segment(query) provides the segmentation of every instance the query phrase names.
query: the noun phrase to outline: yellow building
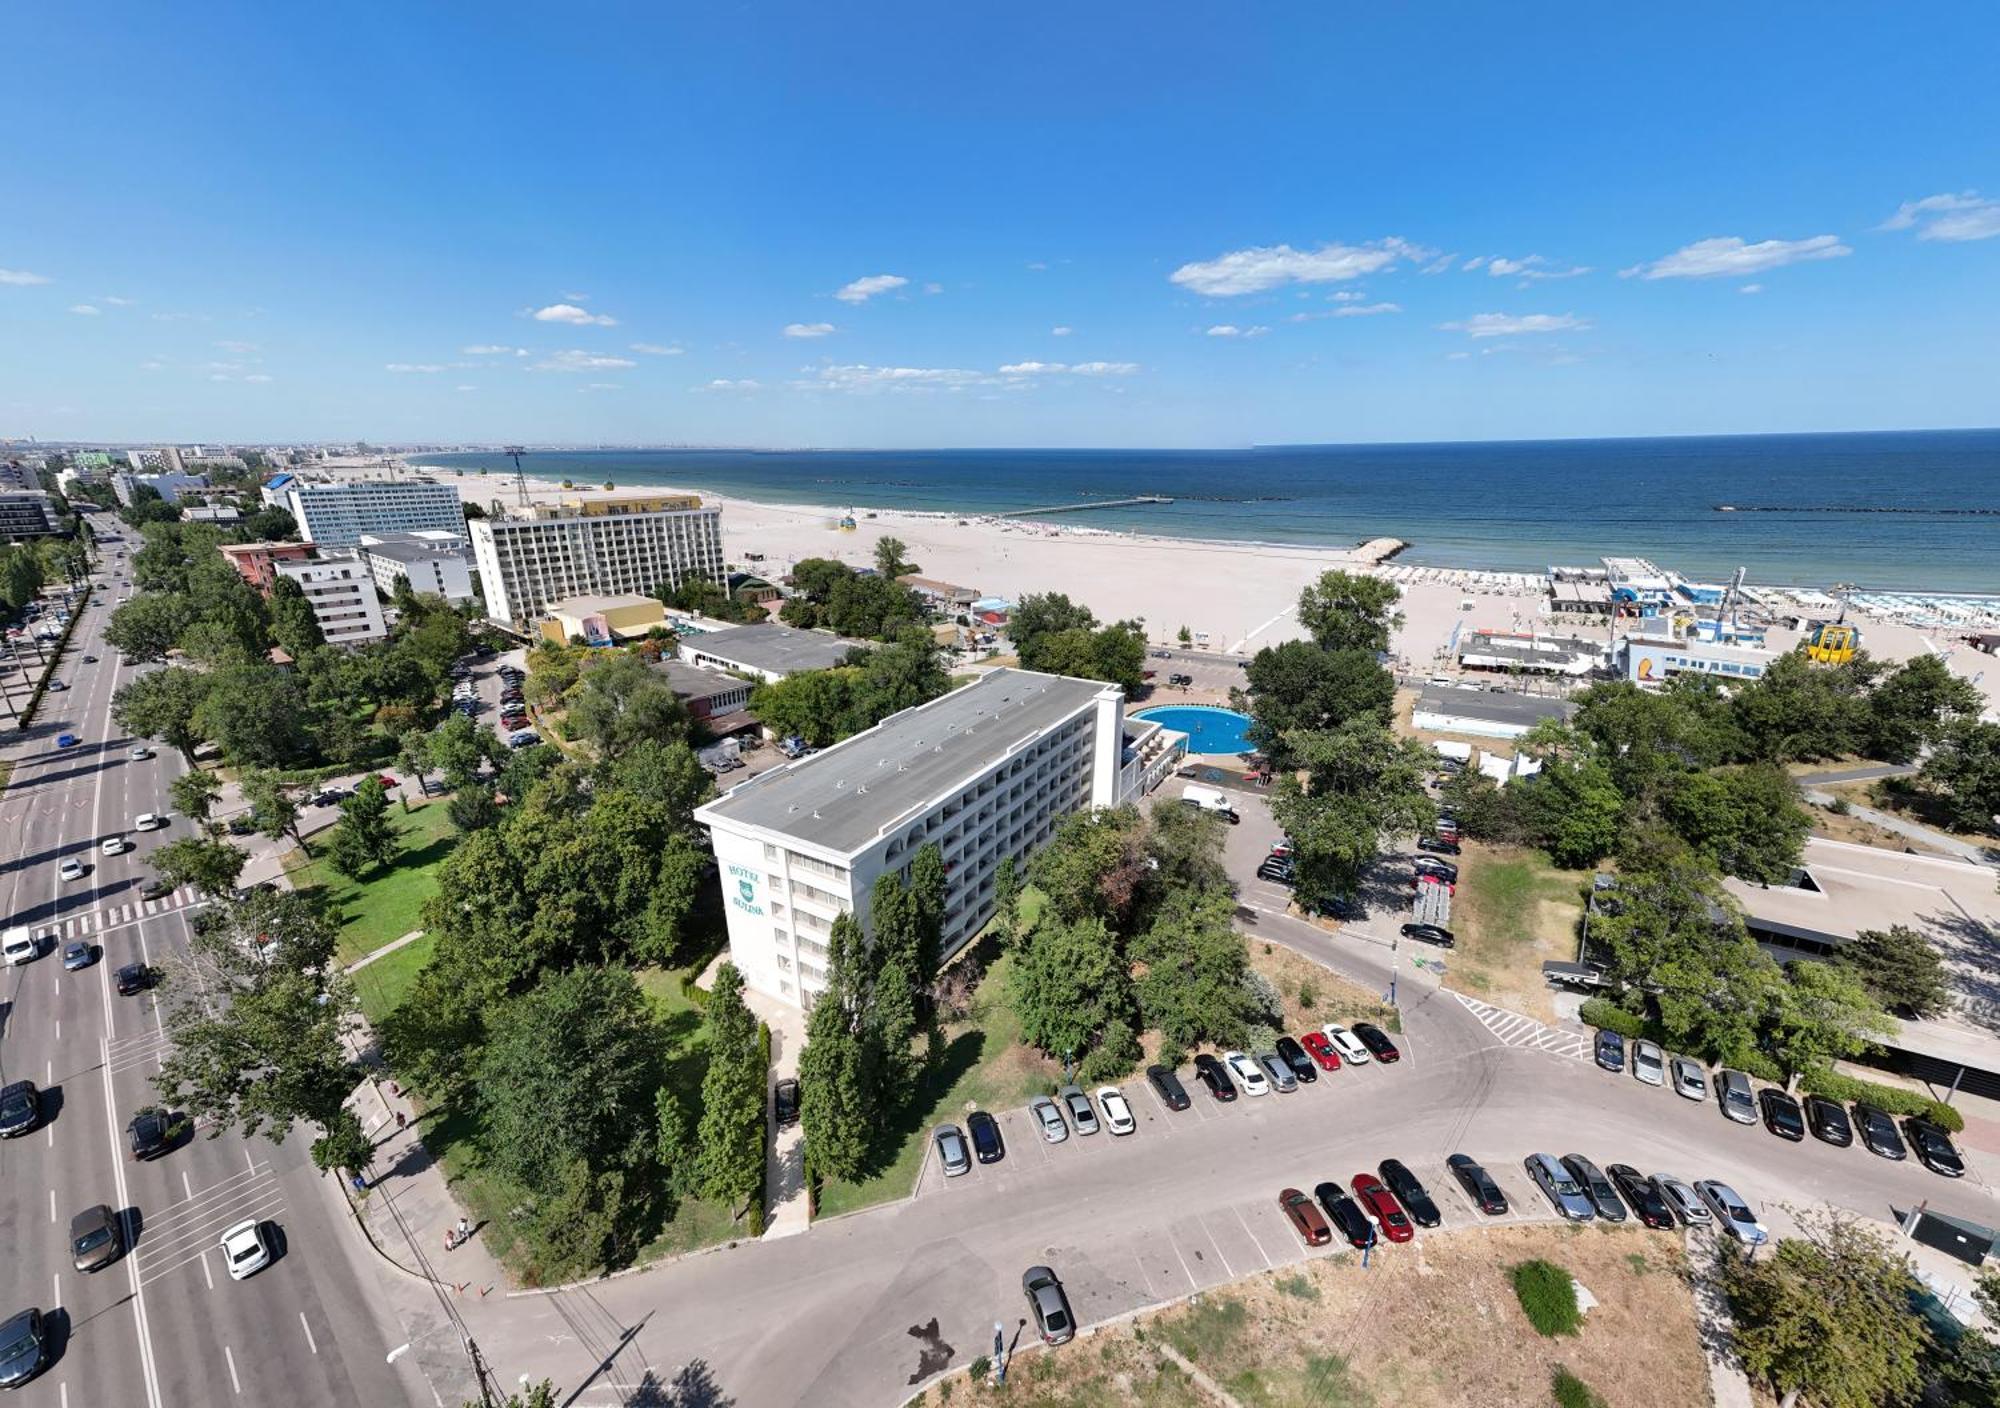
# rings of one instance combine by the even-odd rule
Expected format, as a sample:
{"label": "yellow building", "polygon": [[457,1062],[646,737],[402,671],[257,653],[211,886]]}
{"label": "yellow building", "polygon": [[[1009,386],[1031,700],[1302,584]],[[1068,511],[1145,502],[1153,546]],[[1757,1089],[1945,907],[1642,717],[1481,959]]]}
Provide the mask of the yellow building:
{"label": "yellow building", "polygon": [[665,607],[657,598],[635,595],[573,597],[550,604],[548,616],[539,623],[538,630],[544,639],[561,644],[580,638],[594,645],[641,638],[651,629],[666,627]]}
{"label": "yellow building", "polygon": [[534,506],[533,516],[538,518],[591,517],[694,510],[702,507],[702,500],[696,495],[632,492],[564,498],[559,504]]}

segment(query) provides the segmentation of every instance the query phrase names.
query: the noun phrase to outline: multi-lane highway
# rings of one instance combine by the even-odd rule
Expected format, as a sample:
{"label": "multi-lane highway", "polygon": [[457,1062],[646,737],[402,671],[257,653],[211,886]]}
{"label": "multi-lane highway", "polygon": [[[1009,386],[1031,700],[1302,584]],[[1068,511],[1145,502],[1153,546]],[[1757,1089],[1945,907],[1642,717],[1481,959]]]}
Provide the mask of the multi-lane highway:
{"label": "multi-lane highway", "polygon": [[[150,1082],[164,1052],[161,1011],[155,994],[119,997],[112,981],[117,966],[135,961],[158,965],[186,949],[190,895],[143,900],[152,849],[189,832],[185,819],[143,834],[131,826],[139,812],[169,813],[168,786],[184,765],[168,748],[140,761],[109,719],[113,693],[134,675],[103,642],[102,631],[118,589],[112,587],[85,609],[61,672],[71,689],[48,695],[33,730],[0,743],[15,767],[0,806],[0,923],[56,929],[59,938],[35,962],[0,970],[0,1077],[32,1080],[44,1090],[45,1125],[0,1144],[0,1316],[38,1306],[50,1320],[51,1363],[18,1397],[25,1404],[174,1408],[225,1404],[386,1405],[433,1401],[410,1367],[386,1362],[402,1334],[380,1307],[365,1246],[342,1218],[339,1196],[311,1167],[303,1131],[281,1145],[198,1131],[160,1158],[140,1163],[130,1155],[126,1127],[135,1111],[157,1100]],[[105,1269],[87,1275],[73,1270],[67,1241],[71,1215],[100,1202],[120,1212],[130,1251]],[[250,1217],[269,1222],[281,1254],[267,1270],[241,1283],[230,1280],[216,1248],[222,1229]],[[75,938],[99,950],[92,967],[65,972],[61,948]],[[81,880],[59,880],[58,865],[72,856],[87,867]],[[115,857],[99,851],[110,836],[124,836],[135,848]],[[78,737],[74,747],[55,746],[62,732]]]}

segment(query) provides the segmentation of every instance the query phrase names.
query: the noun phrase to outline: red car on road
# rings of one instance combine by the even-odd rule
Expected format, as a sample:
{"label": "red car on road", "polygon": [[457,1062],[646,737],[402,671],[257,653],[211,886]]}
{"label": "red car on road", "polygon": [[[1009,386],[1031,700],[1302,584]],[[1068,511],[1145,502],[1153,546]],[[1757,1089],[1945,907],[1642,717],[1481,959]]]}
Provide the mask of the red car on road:
{"label": "red car on road", "polygon": [[394,789],[398,784],[397,779],[391,775],[385,773],[380,775],[376,779],[381,786],[386,789]]}
{"label": "red car on road", "polygon": [[1350,1185],[1356,1198],[1381,1229],[1382,1233],[1389,1241],[1399,1243],[1410,1241],[1415,1233],[1412,1223],[1393,1195],[1373,1174],[1361,1173],[1352,1177]]}
{"label": "red car on road", "polygon": [[1322,1070],[1331,1071],[1339,1069],[1340,1059],[1323,1032],[1308,1032],[1298,1038],[1301,1045]]}
{"label": "red car on road", "polygon": [[1278,1199],[1281,1209],[1307,1245],[1313,1247],[1325,1245],[1331,1240],[1331,1229],[1312,1199],[1296,1188],[1282,1189]]}

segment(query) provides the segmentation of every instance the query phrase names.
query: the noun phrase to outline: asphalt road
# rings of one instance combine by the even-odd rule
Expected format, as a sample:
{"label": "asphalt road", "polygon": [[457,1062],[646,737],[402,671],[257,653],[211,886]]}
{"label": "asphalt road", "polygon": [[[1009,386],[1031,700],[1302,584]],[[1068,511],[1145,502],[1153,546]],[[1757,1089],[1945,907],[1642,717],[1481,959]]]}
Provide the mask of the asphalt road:
{"label": "asphalt road", "polygon": [[[156,964],[186,949],[187,894],[143,902],[150,850],[188,832],[185,820],[146,834],[131,830],[138,812],[169,812],[167,786],[183,765],[170,749],[138,762],[108,718],[112,692],[133,675],[101,641],[115,588],[87,609],[62,672],[73,688],[49,697],[34,730],[4,748],[16,767],[0,806],[0,899],[9,924],[49,925],[93,944],[101,956],[87,970],[64,972],[60,945],[28,965],[0,970],[0,1075],[34,1080],[46,1090],[47,1127],[0,1144],[0,1226],[9,1254],[0,1266],[0,1315],[33,1305],[52,1313],[52,1363],[18,1398],[24,1404],[141,1406],[247,1404],[333,1405],[430,1403],[409,1369],[385,1364],[401,1333],[374,1306],[370,1268],[334,1190],[312,1169],[303,1136],[280,1145],[198,1132],[162,1157],[143,1164],[131,1159],[124,1129],[134,1111],[156,1100],[149,1081],[163,1053],[163,1028],[154,996],[118,997],[111,983],[116,967],[135,960]],[[93,1275],[73,1270],[66,1241],[70,1216],[100,1201],[121,1212],[131,1252]],[[282,1253],[270,1268],[242,1284],[230,1281],[215,1247],[222,1229],[249,1216],[270,1222]],[[82,880],[61,882],[56,866],[72,855],[89,867]],[[100,841],[123,834],[136,848],[116,858],[99,854]],[[56,749],[62,731],[78,735],[77,747]]]}

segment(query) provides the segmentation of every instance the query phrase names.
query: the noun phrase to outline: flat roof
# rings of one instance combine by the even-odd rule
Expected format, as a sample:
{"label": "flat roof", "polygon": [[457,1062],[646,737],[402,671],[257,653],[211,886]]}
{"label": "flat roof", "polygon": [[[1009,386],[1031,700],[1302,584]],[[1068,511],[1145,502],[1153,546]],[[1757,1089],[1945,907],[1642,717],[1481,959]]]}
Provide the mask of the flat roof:
{"label": "flat roof", "polygon": [[1460,656],[1486,655],[1517,662],[1561,666],[1582,655],[1594,658],[1602,657],[1607,649],[1604,644],[1580,638],[1547,636],[1535,638],[1475,631],[1461,641]]}
{"label": "flat roof", "polygon": [[568,598],[550,603],[545,609],[550,616],[559,614],[579,617],[593,613],[637,606],[650,605],[661,609],[664,617],[664,608],[657,598],[638,594],[616,594],[612,595],[585,595]]}
{"label": "flat roof", "polygon": [[445,546],[434,543],[400,542],[379,542],[362,546],[359,551],[406,563],[450,558],[463,559],[465,555],[464,550],[456,546]]}
{"label": "flat roof", "polygon": [[750,669],[780,673],[829,668],[841,665],[852,650],[866,647],[866,643],[819,632],[802,630],[773,622],[737,626],[730,629],[701,633],[685,642],[698,651]]}
{"label": "flat roof", "polygon": [[1628,647],[1643,647],[1680,650],[1691,658],[1749,664],[1766,664],[1778,658],[1779,652],[1697,639],[1682,640],[1668,637],[1626,637],[1624,643]]}
{"label": "flat roof", "polygon": [[1426,688],[1414,708],[1419,712],[1529,726],[1549,718],[1567,719],[1574,709],[1566,700],[1511,692],[1497,693],[1487,690]]}
{"label": "flat roof", "polygon": [[676,695],[684,698],[705,699],[748,690],[750,683],[735,676],[691,665],[672,657],[666,657],[652,664],[651,669],[664,676]]}
{"label": "flat roof", "polygon": [[697,810],[697,818],[783,833],[839,854],[860,852],[905,818],[1091,704],[1111,684],[1001,668],[930,703],[894,715],[872,728],[818,753],[754,777]]}
{"label": "flat roof", "polygon": [[1733,878],[1723,881],[1753,927],[1775,934],[1835,943],[1850,941],[1863,930],[1885,930],[1899,923],[1923,932],[1947,947],[1961,947],[1959,936],[1969,924],[2000,933],[2000,901],[1992,868],[1965,861],[1808,837],[1802,851],[1801,870],[1808,883],[1764,886]]}

